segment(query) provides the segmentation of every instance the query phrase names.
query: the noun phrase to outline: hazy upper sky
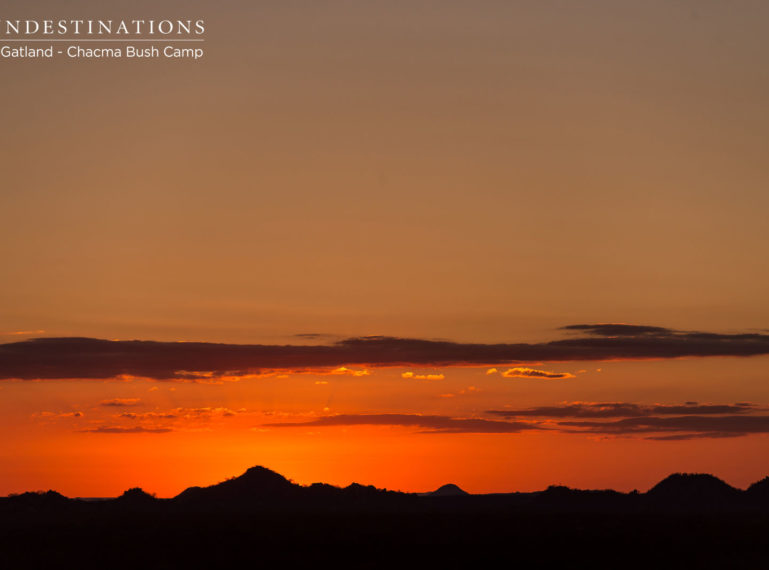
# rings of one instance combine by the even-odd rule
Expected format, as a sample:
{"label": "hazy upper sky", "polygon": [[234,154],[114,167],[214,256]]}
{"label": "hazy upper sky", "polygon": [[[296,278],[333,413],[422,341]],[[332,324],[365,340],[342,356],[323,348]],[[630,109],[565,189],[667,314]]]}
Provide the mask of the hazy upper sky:
{"label": "hazy upper sky", "polygon": [[[302,1],[209,2],[6,2],[1,18],[205,18],[206,57],[199,61],[57,60],[53,62],[0,60],[0,261],[0,343],[47,336],[251,343],[296,343],[296,334],[383,335],[476,342],[535,342],[564,337],[557,327],[575,323],[623,322],[723,333],[755,332],[769,328],[769,223],[769,168],[765,154],[769,139],[769,4],[762,1]],[[466,418],[498,407],[580,401],[767,403],[764,357],[747,360],[693,360],[671,372],[670,363],[619,364],[616,378],[583,387],[577,370],[605,368],[600,362],[562,366],[577,377],[544,389],[527,379],[519,393],[481,369],[463,370],[448,389],[426,379],[415,394],[392,369],[398,390],[384,379],[346,377],[370,386],[338,408],[324,396],[303,401],[324,379],[275,389],[268,406],[261,388],[232,397],[240,407],[296,413],[439,413]],[[113,397],[141,398],[154,412],[185,407],[230,408],[211,389],[184,385],[185,400],[154,401],[158,393],[122,395],[123,385],[44,381],[3,385],[4,406],[24,411],[12,424],[22,434],[33,413],[72,413]],[[735,440],[689,442],[692,458],[713,455],[724,465]],[[472,386],[486,390],[481,403],[437,407]],[[0,492],[21,487],[29,473],[17,448],[15,480]],[[555,472],[544,467],[519,485],[549,484]],[[500,490],[505,481],[483,478],[493,460],[470,487]],[[506,445],[494,434],[481,447],[495,458]],[[300,440],[277,428],[285,458]],[[40,427],[39,446],[53,445],[52,434]],[[209,477],[233,475],[234,459]],[[60,394],[42,403],[30,390]],[[67,431],[68,438],[113,437]],[[769,466],[762,464],[742,473],[745,480]],[[388,405],[373,396],[393,389]],[[659,471],[676,468],[674,452]],[[268,420],[250,422],[243,438]],[[649,458],[668,453],[649,446]],[[403,486],[434,482],[426,476]],[[345,443],[326,446],[340,455]],[[446,443],[445,465],[455,451]]]}
{"label": "hazy upper sky", "polygon": [[238,341],[301,332],[417,334],[467,339],[511,339],[573,321],[623,321],[730,329],[767,325],[769,270],[764,260],[768,235],[765,149],[769,130],[767,53],[769,8],[764,2],[268,2],[170,3],[160,12],[154,3],[83,3],[10,6],[4,18],[51,15],[181,15],[206,18],[207,55],[201,62],[62,61],[49,63],[3,61],[2,205],[0,225],[4,278],[0,284],[0,313],[8,330],[44,329],[53,334]]}

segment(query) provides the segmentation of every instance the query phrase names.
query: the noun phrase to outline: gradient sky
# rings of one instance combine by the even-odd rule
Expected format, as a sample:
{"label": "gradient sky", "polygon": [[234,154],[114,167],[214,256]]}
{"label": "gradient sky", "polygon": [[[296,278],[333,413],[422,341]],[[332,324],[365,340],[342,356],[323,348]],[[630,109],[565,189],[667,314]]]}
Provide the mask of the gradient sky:
{"label": "gradient sky", "polygon": [[[0,345],[48,336],[330,347],[345,338],[373,335],[470,343],[538,343],[596,336],[589,331],[560,329],[571,324],[622,323],[667,327],[682,342],[695,342],[689,332],[766,335],[769,324],[769,205],[768,6],[765,2],[663,1],[509,2],[477,1],[186,2],[8,2],[1,18],[205,18],[207,56],[200,62],[64,61],[0,61],[3,136],[0,140]],[[741,487],[769,474],[766,428],[723,433],[699,424],[690,431],[637,431],[567,426],[561,412],[512,419],[488,412],[613,403],[638,405],[632,417],[681,418],[709,410],[649,410],[649,406],[751,405],[714,415],[728,422],[769,414],[768,355],[657,355],[652,358],[490,362],[337,362],[325,369],[273,368],[172,379],[116,374],[104,379],[69,377],[21,380],[5,372],[9,356],[0,350],[0,428],[0,494],[51,487],[69,495],[115,495],[134,485],[167,497],[190,485],[213,483],[260,463],[300,482],[364,483],[421,492],[451,481],[473,492],[541,489],[550,484],[644,490],[672,471],[709,471]],[[445,421],[530,421],[533,428],[509,433],[446,431]],[[562,373],[554,378],[504,372],[517,368]],[[341,415],[344,425],[318,425],[319,418]]]}

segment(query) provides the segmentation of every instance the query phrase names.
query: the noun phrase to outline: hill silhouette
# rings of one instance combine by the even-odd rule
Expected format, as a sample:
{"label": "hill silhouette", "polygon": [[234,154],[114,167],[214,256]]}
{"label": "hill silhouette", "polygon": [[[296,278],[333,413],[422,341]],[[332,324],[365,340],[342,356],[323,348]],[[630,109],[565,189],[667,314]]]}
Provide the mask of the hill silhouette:
{"label": "hill silhouette", "polygon": [[220,483],[206,487],[190,487],[175,497],[174,500],[181,503],[224,503],[236,501],[249,504],[272,503],[291,500],[297,496],[301,488],[279,474],[265,467],[257,466],[250,468],[244,473],[238,477],[232,478]]}
{"label": "hill silhouette", "polygon": [[137,503],[141,502],[144,503],[153,501],[155,497],[152,495],[142,490],[144,489],[138,488],[132,488],[127,490],[119,497],[115,500],[126,502]]}
{"label": "hill silhouette", "polygon": [[39,513],[44,514],[48,512],[53,512],[65,509],[70,506],[73,501],[55,491],[50,490],[45,492],[27,492],[0,499],[1,514],[3,511],[12,513],[27,512]]}
{"label": "hill silhouette", "polygon": [[654,504],[682,508],[709,508],[741,505],[744,493],[712,475],[704,474],[675,473],[662,480],[648,491],[646,495]]}
{"label": "hill silhouette", "polygon": [[198,509],[234,509],[239,510],[259,508],[264,509],[319,509],[334,510],[357,507],[398,508],[413,500],[414,495],[379,489],[354,483],[345,488],[320,483],[304,486],[293,483],[281,475],[265,467],[255,466],[247,470],[244,474],[207,487],[190,487],[172,499],[174,504],[180,507]]}
{"label": "hill silhouette", "polygon": [[765,478],[750,485],[746,491],[746,494],[753,503],[769,506],[769,477],[765,477]]}
{"label": "hill silhouette", "polygon": [[156,511],[160,502],[152,495],[137,487],[126,490],[122,495],[111,501],[102,502],[103,507],[106,503],[107,508],[114,508],[115,510],[137,512],[142,512],[151,513]]}

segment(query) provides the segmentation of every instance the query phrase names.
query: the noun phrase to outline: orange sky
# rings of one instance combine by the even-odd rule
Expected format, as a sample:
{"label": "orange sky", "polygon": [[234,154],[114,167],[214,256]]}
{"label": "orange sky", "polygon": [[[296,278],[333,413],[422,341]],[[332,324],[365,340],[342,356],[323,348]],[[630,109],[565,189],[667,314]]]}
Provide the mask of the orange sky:
{"label": "orange sky", "polygon": [[[410,491],[429,490],[451,480],[472,492],[536,490],[554,482],[583,487],[646,488],[673,471],[709,471],[743,487],[769,473],[765,434],[672,441],[649,441],[656,433],[613,435],[567,432],[556,418],[518,418],[539,423],[544,430],[515,433],[426,433],[424,428],[405,426],[273,427],[265,424],[299,422],[340,414],[408,414],[457,418],[491,418],[488,410],[523,409],[577,402],[683,403],[697,400],[699,404],[753,402],[765,416],[769,393],[763,380],[768,357],[638,362],[558,363],[546,368],[574,372],[575,378],[548,380],[501,377],[483,368],[416,369],[417,375],[445,375],[443,379],[423,380],[403,377],[404,368],[373,369],[368,376],[296,374],[207,383],[150,381],[145,379],[8,381],[2,383],[0,411],[7,436],[0,448],[4,468],[2,493],[52,487],[71,496],[114,495],[137,484],[162,496],[173,496],[188,486],[219,481],[256,464],[266,465],[301,483],[323,481],[341,485],[356,481]],[[115,433],[108,430],[146,428],[144,433]]]}
{"label": "orange sky", "polygon": [[[0,148],[0,345],[41,336],[290,345],[303,333],[328,334],[330,339],[375,335],[481,343],[534,343],[563,338],[565,324],[621,322],[727,334],[765,332],[769,326],[766,140],[769,130],[767,69],[769,7],[762,3],[589,1],[582,3],[430,1],[406,2],[257,2],[111,2],[108,8],[88,2],[11,2],[2,17],[186,17],[206,19],[206,58],[197,62],[64,61],[42,62],[0,60],[2,125]],[[311,421],[322,416],[399,414],[492,420],[488,412],[585,402],[681,405],[750,403],[757,418],[768,404],[767,357],[718,357],[642,361],[525,362],[532,369],[570,373],[573,379],[505,378],[479,366],[371,367],[369,375],[278,374],[219,383],[154,380],[0,379],[0,494],[52,487],[68,495],[113,495],[136,484],[168,497],[193,484],[213,483],[260,463],[300,482],[361,483],[421,492],[451,481],[473,492],[531,490],[557,483],[588,487],[646,488],[672,471],[710,471],[741,487],[768,474],[765,434],[650,441],[648,435],[568,433],[551,418],[535,418],[539,428],[517,433],[420,433],[420,427],[387,425],[264,427],[266,423]],[[171,431],[147,433],[93,433],[89,429],[140,426]],[[134,399],[130,406],[100,405],[115,398]]]}

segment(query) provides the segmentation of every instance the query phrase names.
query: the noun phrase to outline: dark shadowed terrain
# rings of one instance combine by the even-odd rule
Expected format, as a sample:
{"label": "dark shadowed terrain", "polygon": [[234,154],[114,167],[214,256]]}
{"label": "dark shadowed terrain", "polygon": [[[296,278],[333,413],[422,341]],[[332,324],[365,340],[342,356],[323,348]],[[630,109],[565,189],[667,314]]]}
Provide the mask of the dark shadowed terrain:
{"label": "dark shadowed terrain", "polygon": [[157,499],[139,489],[130,489],[116,499],[93,501],[70,499],[52,491],[0,498],[0,568],[101,567],[171,568],[192,567],[249,567],[446,568],[493,565],[539,567],[558,564],[570,568],[761,568],[769,562],[769,477],[741,491],[707,474],[674,474],[644,493],[576,490],[557,486],[538,493],[471,495],[452,485],[421,495],[392,492],[355,484],[343,489],[319,483],[304,488],[267,469],[255,466],[239,477],[208,487],[191,487],[173,499]]}

